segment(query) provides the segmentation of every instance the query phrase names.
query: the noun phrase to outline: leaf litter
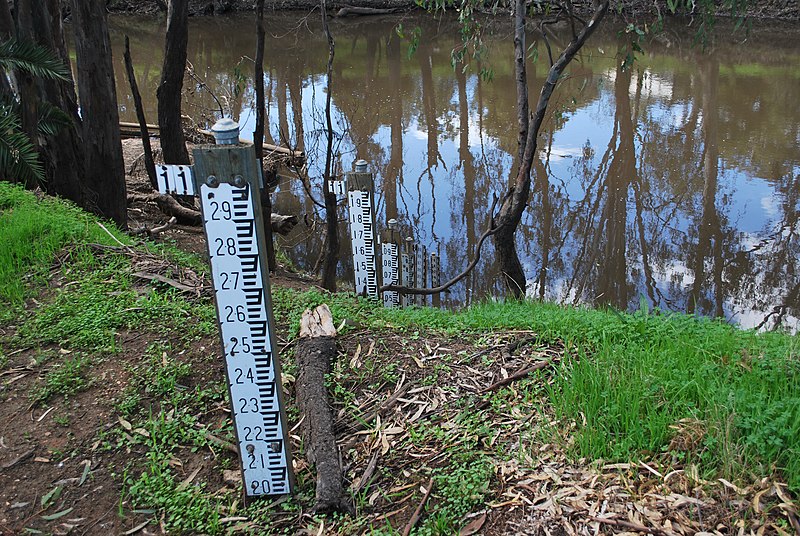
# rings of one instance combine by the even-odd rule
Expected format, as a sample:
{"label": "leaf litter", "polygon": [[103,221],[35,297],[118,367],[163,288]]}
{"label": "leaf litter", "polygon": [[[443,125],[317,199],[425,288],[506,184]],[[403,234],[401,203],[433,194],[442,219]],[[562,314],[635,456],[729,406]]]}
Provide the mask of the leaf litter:
{"label": "leaf litter", "polygon": [[[459,534],[589,534],[612,533],[635,534],[790,534],[798,529],[798,504],[784,483],[768,478],[738,485],[724,479],[704,480],[697,465],[680,465],[670,453],[628,463],[609,463],[569,457],[570,433],[578,424],[557,422],[547,404],[544,386],[551,381],[554,368],[562,359],[573,359],[561,343],[542,344],[534,335],[505,332],[494,334],[485,348],[477,351],[463,340],[408,340],[401,335],[354,335],[340,337],[339,382],[352,396],[346,403],[336,396],[338,440],[353,494],[367,499],[357,506],[359,525],[377,527],[387,523],[399,531],[418,525],[447,499],[429,487],[431,476],[446,471],[463,450],[474,450],[491,460],[493,475],[482,504],[459,520]],[[677,422],[669,451],[684,451],[695,447],[703,429],[700,421]],[[326,533],[348,533],[345,522],[335,521],[325,527]],[[466,413],[485,425],[477,428],[463,422]],[[378,346],[369,364],[363,348],[372,353],[377,341]],[[560,430],[560,440],[548,433],[544,430]],[[357,373],[371,367],[372,374]],[[531,392],[539,399],[532,403]]]}

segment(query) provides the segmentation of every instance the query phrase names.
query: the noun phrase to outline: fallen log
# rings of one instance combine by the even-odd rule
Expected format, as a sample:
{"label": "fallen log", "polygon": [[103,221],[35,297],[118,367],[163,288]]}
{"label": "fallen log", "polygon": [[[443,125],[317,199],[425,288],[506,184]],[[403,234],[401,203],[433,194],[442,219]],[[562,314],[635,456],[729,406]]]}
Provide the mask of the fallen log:
{"label": "fallen log", "polygon": [[[153,200],[162,212],[169,216],[177,218],[179,224],[186,225],[197,226],[202,223],[202,217],[200,211],[189,208],[182,205],[173,197],[169,195],[159,195],[143,196],[134,194],[128,196],[128,202],[145,201]],[[274,232],[284,236],[288,235],[298,223],[298,219],[296,215],[284,215],[272,213],[270,217],[271,228]]]}
{"label": "fallen log", "polygon": [[306,310],[302,316],[299,336],[295,351],[298,369],[298,376],[296,384],[296,397],[302,420],[302,432],[308,460],[315,466],[317,474],[315,513],[325,514],[335,512],[354,512],[344,491],[339,454],[334,433],[333,414],[325,385],[325,377],[331,370],[332,362],[336,356],[336,347],[334,339],[336,332],[330,310],[326,304],[317,307],[314,311]]}
{"label": "fallen log", "polygon": [[352,6],[344,6],[336,13],[336,17],[344,17],[353,15],[357,16],[374,15],[381,15],[394,13],[398,10],[391,8],[376,8]]}
{"label": "fallen log", "polygon": [[284,215],[273,213],[271,213],[270,218],[272,231],[281,235],[284,236],[288,235],[291,231],[298,223],[298,219],[296,215]]}
{"label": "fallen log", "polygon": [[170,195],[162,194],[155,198],[155,201],[161,211],[167,215],[172,216],[177,218],[179,223],[190,225],[200,225],[202,222],[201,212],[181,205],[175,198]]}

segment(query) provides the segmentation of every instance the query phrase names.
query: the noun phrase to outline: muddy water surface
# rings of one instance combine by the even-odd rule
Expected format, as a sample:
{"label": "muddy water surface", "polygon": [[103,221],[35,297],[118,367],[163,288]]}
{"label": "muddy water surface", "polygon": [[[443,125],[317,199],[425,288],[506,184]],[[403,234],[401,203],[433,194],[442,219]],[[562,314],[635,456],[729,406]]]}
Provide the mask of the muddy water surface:
{"label": "muddy water surface", "polygon": [[[800,223],[800,34],[796,30],[755,26],[747,36],[719,28],[724,37],[704,51],[693,45],[693,33],[676,26],[649,42],[630,69],[624,63],[625,34],[609,23],[571,67],[553,100],[540,137],[541,152],[534,168],[534,192],[517,241],[532,296],[558,302],[608,305],[627,310],[650,307],[721,317],[747,327],[797,329],[800,313]],[[490,202],[512,175],[516,150],[515,101],[510,26],[501,20],[482,57],[454,70],[450,55],[459,38],[454,22],[408,17],[332,21],[336,45],[333,82],[334,125],[341,169],[350,170],[355,159],[365,158],[376,175],[379,223],[396,217],[404,235],[412,235],[425,250],[441,252],[443,279],[458,273],[475,253],[477,241],[488,223]],[[265,68],[269,110],[268,141],[287,143],[307,151],[310,176],[316,185],[323,165],[326,45],[317,15],[270,15]],[[184,112],[201,121],[214,121],[221,107],[238,118],[247,137],[253,128],[252,60],[255,43],[251,17],[192,19],[188,57],[196,77],[188,79]],[[121,62],[123,35],[128,33],[149,121],[156,122],[155,90],[162,62],[163,24],[154,19],[117,17],[111,21],[122,120],[136,120]],[[315,207],[299,181],[286,177],[274,196],[279,211],[306,214],[309,227],[302,225],[285,242],[290,257],[303,269],[314,266],[323,239]],[[456,306],[503,293],[489,242],[477,269],[443,301]],[[538,95],[548,65],[542,40],[531,34],[539,60],[529,64],[531,95]],[[351,280],[348,244],[344,244],[342,280]],[[417,27],[421,32],[417,50],[411,55],[409,38]],[[551,36],[554,48],[567,38]]]}

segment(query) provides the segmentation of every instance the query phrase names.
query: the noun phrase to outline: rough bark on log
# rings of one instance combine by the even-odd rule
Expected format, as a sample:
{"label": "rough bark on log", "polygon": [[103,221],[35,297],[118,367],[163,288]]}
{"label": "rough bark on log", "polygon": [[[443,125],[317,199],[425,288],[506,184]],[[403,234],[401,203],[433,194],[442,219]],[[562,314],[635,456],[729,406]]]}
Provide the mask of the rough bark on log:
{"label": "rough bark on log", "polygon": [[344,492],[339,455],[334,433],[333,415],[325,385],[325,376],[330,372],[332,362],[336,355],[336,348],[334,339],[336,332],[328,305],[322,304],[313,311],[307,309],[303,314],[295,353],[299,372],[296,385],[297,401],[302,418],[302,431],[308,459],[315,466],[317,474],[316,501],[314,508],[315,513],[354,512]]}
{"label": "rough bark on log", "polygon": [[275,213],[271,213],[270,218],[272,231],[284,236],[288,235],[291,231],[298,223],[298,219],[296,215],[283,215]]}
{"label": "rough bark on log", "polygon": [[169,195],[163,194],[154,199],[161,211],[170,216],[177,217],[180,224],[195,225],[200,225],[202,222],[201,212],[197,211],[179,204],[175,198]]}

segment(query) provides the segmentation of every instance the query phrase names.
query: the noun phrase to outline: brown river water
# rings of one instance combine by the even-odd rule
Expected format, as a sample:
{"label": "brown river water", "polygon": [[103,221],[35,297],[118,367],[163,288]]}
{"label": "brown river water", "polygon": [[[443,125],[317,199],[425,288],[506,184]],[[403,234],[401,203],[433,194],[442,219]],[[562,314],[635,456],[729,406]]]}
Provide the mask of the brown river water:
{"label": "brown river water", "polygon": [[[613,306],[622,310],[651,308],[720,317],[745,327],[797,329],[800,312],[800,30],[762,23],[746,34],[718,25],[719,40],[705,49],[694,44],[694,31],[674,24],[646,43],[631,68],[623,66],[624,26],[608,22],[571,66],[554,97],[539,139],[540,153],[534,169],[534,190],[518,236],[518,247],[527,278],[529,296],[555,302]],[[517,142],[511,22],[499,17],[486,37],[486,49],[464,69],[451,67],[451,52],[460,40],[455,22],[409,15],[330,21],[336,44],[332,94],[333,118],[340,168],[349,172],[355,159],[365,159],[376,176],[377,222],[397,218],[404,236],[412,234],[420,245],[441,255],[443,281],[460,272],[474,255],[478,239],[488,224],[490,202],[512,175]],[[324,163],[324,114],[327,48],[318,15],[269,14],[265,63],[269,118],[267,141],[288,143],[307,152],[309,177],[318,186]],[[223,109],[241,122],[244,137],[250,137],[254,123],[252,74],[255,40],[252,16],[191,19],[189,58],[197,78],[188,78],[184,112],[201,122],[219,118],[219,106],[202,84],[213,90]],[[156,122],[155,90],[161,71],[164,22],[146,18],[114,17],[111,22],[121,120],[136,120],[122,62],[122,41],[128,33],[149,123]],[[277,211],[308,216],[283,243],[289,257],[301,268],[310,269],[316,263],[322,240],[320,218],[300,182],[286,176],[274,196]],[[446,305],[457,306],[503,294],[490,241],[476,270],[442,299]],[[532,96],[537,96],[548,67],[545,44],[532,33],[529,81]],[[343,223],[342,281],[353,281],[346,228]],[[555,33],[549,40],[555,49],[567,38]],[[418,28],[420,38],[414,52],[409,38]]]}

